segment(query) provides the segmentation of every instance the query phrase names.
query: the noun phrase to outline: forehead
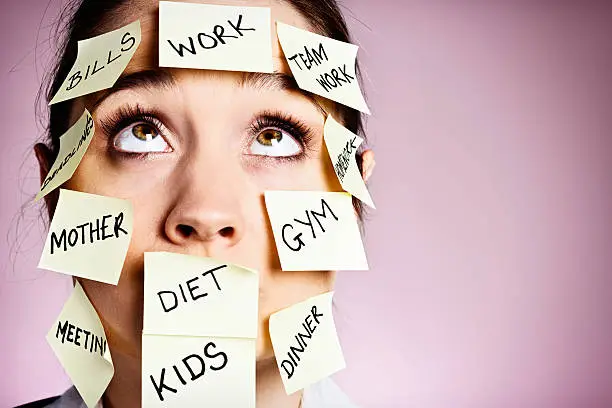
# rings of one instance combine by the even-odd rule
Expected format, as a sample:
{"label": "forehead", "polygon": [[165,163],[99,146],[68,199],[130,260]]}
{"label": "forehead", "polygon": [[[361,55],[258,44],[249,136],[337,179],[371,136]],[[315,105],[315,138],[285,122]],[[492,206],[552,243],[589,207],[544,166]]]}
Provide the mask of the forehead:
{"label": "forehead", "polygon": [[[104,31],[110,31],[128,24],[136,20],[140,20],[142,35],[142,40],[140,45],[125,71],[128,74],[146,69],[156,68],[158,64],[158,38],[159,0],[129,0],[119,7],[112,17],[102,26]],[[184,2],[202,4],[261,7],[269,7],[271,11],[271,22],[272,52],[274,60],[274,69],[279,72],[290,73],[276,34],[275,22],[280,21],[308,30],[312,29],[307,20],[294,8],[288,2],[279,0],[180,0]]]}

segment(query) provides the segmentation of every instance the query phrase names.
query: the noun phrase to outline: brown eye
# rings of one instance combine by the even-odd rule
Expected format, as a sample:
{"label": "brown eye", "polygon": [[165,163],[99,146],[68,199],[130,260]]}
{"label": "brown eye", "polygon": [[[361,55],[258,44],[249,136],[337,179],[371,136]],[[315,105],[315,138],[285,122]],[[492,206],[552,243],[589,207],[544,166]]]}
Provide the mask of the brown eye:
{"label": "brown eye", "polygon": [[133,127],[132,130],[133,135],[140,140],[145,141],[150,141],[160,135],[159,134],[158,131],[152,126],[148,124],[138,124]]}
{"label": "brown eye", "polygon": [[266,129],[257,136],[257,141],[261,144],[265,146],[272,146],[274,139],[278,143],[280,143],[283,137],[282,132],[278,130],[272,129]]}

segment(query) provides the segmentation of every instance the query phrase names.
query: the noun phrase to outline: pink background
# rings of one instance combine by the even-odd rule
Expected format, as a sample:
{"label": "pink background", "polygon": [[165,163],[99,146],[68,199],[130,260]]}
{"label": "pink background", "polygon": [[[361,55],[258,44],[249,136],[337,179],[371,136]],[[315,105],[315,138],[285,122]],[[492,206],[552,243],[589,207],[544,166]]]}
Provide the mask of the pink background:
{"label": "pink background", "polygon": [[[366,240],[372,270],[366,273],[347,272],[341,275],[337,290],[338,311],[336,318],[349,368],[335,377],[353,399],[364,407],[612,407],[612,213],[612,6],[600,2],[513,2],[518,3],[344,0],[367,76],[367,89],[373,113],[367,128],[378,159],[370,190],[379,209],[369,217]],[[1,61],[0,228],[0,329],[0,407],[61,393],[69,383],[44,338],[69,292],[69,278],[35,269],[44,237],[35,206],[27,208],[18,229],[24,242],[14,260],[15,224],[10,223],[36,188],[37,171],[27,150],[40,131],[34,119],[34,97],[48,50],[46,27],[56,14],[61,1],[52,0],[45,16],[46,0],[4,1],[0,14]]]}

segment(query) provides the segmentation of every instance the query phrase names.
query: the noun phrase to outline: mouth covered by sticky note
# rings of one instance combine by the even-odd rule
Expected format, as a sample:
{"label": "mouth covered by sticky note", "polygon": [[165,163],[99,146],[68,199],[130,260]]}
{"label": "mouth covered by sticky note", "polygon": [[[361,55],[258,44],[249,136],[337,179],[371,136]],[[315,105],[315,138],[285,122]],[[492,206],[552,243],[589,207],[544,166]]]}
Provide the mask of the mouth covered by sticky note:
{"label": "mouth covered by sticky note", "polygon": [[291,394],[312,384],[346,367],[345,362],[333,319],[332,312],[332,304],[333,292],[328,292],[314,297],[273,314],[270,317],[269,326],[270,336],[283,383],[287,394]]}
{"label": "mouth covered by sticky note", "polygon": [[148,334],[256,338],[258,317],[259,277],[256,271],[207,258],[166,252],[145,253],[144,304],[144,312],[143,333]]}
{"label": "mouth covered by sticky note", "polygon": [[133,211],[131,203],[127,200],[62,189],[60,189],[60,194],[38,267],[62,273],[116,285],[119,279],[131,238],[133,226]]}
{"label": "mouth covered by sticky note", "polygon": [[78,42],[78,49],[77,58],[68,75],[50,102],[49,105],[92,93],[112,87],[123,72],[132,58],[141,42],[141,30],[139,20],[115,30]]}
{"label": "mouth covered by sticky note", "polygon": [[355,68],[358,46],[329,38],[277,21],[277,33],[285,57],[293,75],[300,88],[353,108],[370,115],[370,111],[366,103],[360,88]]}
{"label": "mouth covered by sticky note", "polygon": [[360,137],[344,127],[329,115],[325,123],[324,130],[324,139],[336,174],[344,190],[350,193],[371,207],[375,208],[374,204],[357,165],[355,153],[364,140]]}
{"label": "mouth covered by sticky note", "polygon": [[265,191],[265,201],[282,269],[284,271],[333,270],[341,269],[348,270],[367,270],[368,266],[351,195],[343,192],[303,191]]}
{"label": "mouth covered by sticky note", "polygon": [[75,286],[56,321],[49,331],[46,337],[49,344],[88,407],[93,408],[104,393],[114,373],[114,368],[105,333],[97,313],[84,292],[80,284],[76,282]]}
{"label": "mouth covered by sticky note", "polygon": [[271,8],[199,4],[177,2],[159,1],[159,66],[170,67],[269,73],[273,72],[273,66],[271,32]]}
{"label": "mouth covered by sticky note", "polygon": [[35,198],[35,202],[71,178],[84,155],[95,133],[95,128],[94,121],[89,111],[85,110],[81,117],[77,121],[69,130],[60,137],[60,149],[56,160],[43,181],[39,192]]}
{"label": "mouth covered by sticky note", "polygon": [[255,381],[256,341],[258,321],[259,278],[258,272],[246,268],[208,258],[165,252],[145,253],[144,308],[142,369],[142,406],[150,407],[223,406],[255,408]]}

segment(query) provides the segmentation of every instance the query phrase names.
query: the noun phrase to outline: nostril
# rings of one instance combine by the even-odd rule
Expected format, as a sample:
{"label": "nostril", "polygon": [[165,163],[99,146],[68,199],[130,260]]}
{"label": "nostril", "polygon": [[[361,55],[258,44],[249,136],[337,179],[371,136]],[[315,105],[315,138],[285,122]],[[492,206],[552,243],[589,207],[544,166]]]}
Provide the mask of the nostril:
{"label": "nostril", "polygon": [[177,230],[179,234],[180,235],[184,238],[186,238],[190,237],[193,233],[195,231],[193,227],[192,227],[188,225],[180,224],[177,226]]}
{"label": "nostril", "polygon": [[225,238],[231,237],[234,233],[234,228],[232,227],[225,227],[220,230],[219,231],[219,235]]}

